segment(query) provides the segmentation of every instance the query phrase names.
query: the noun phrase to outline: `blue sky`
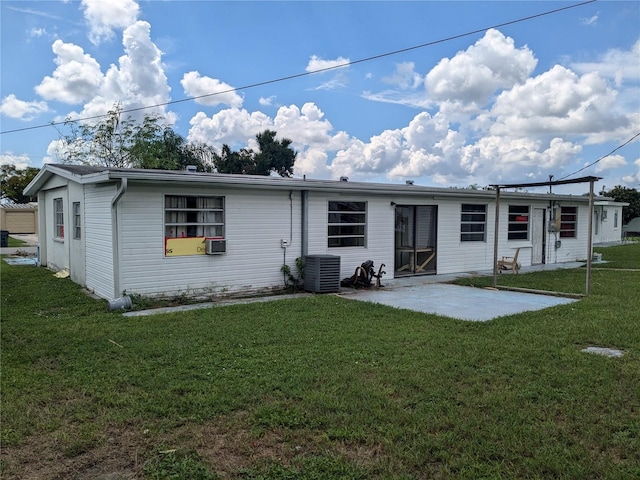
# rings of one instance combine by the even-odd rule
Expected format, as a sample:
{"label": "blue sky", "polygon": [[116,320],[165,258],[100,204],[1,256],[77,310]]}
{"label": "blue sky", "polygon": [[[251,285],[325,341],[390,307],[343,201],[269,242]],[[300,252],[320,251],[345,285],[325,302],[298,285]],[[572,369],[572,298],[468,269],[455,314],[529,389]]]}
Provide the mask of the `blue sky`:
{"label": "blue sky", "polygon": [[[622,185],[640,189],[640,136],[601,161],[593,163],[640,133],[640,1],[599,1],[495,28],[489,28],[577,4],[581,2],[334,1],[137,1],[131,0],[35,1],[1,1],[1,163],[40,167],[46,162],[58,162],[59,134],[55,127],[33,128],[68,117],[82,118],[106,113],[118,101],[126,110],[150,106],[143,113],[159,114],[183,137],[215,146],[254,147],[255,135],[268,128],[291,140],[298,153],[294,173],[300,176],[398,183],[410,179],[421,185],[462,187],[589,175],[604,177],[596,188]],[[310,72],[338,65],[345,66],[318,73]],[[273,80],[308,73],[289,80]]]}

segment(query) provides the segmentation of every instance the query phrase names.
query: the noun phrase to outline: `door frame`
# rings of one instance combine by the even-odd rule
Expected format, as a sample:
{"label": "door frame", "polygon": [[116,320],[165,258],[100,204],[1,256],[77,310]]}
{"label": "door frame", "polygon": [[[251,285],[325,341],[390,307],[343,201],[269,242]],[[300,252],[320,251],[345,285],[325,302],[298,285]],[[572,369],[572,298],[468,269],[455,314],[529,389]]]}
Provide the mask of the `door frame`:
{"label": "door frame", "polygon": [[[394,276],[402,276],[432,274],[437,274],[437,231],[438,205],[396,205],[394,219]],[[420,208],[430,208],[429,224],[418,223],[419,217],[418,212]],[[410,218],[407,224],[403,223],[408,217],[400,212],[410,208],[409,214]],[[422,243],[430,243],[430,245],[420,245],[420,239],[426,237],[433,239],[429,241],[422,240]],[[410,225],[413,232],[408,232]]]}

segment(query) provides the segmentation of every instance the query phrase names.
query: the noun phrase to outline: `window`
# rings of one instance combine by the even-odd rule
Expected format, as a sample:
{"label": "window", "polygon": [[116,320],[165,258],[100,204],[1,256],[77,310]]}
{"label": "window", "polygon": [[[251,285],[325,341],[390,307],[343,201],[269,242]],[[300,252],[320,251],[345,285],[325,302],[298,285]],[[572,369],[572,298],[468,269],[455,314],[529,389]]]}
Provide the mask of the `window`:
{"label": "window", "polygon": [[508,240],[528,240],[529,215],[529,206],[509,205],[508,226]]}
{"label": "window", "polygon": [[63,202],[63,198],[55,198],[54,201],[54,230],[56,238],[64,239],[64,223]]}
{"label": "window", "polygon": [[80,206],[80,202],[73,202],[73,239],[81,239],[81,219]]}
{"label": "window", "polygon": [[618,227],[618,212],[616,209],[614,212],[614,228],[617,229]]}
{"label": "window", "polygon": [[165,200],[165,238],[190,238],[195,237],[224,238],[224,197],[194,196],[178,196],[166,195]]}
{"label": "window", "polygon": [[482,242],[486,240],[486,205],[472,204],[462,204],[461,209],[461,242],[478,241]]}
{"label": "window", "polygon": [[365,246],[366,216],[366,202],[328,201],[328,247],[342,247]]}
{"label": "window", "polygon": [[560,237],[563,238],[576,238],[577,213],[577,207],[561,207],[561,214]]}

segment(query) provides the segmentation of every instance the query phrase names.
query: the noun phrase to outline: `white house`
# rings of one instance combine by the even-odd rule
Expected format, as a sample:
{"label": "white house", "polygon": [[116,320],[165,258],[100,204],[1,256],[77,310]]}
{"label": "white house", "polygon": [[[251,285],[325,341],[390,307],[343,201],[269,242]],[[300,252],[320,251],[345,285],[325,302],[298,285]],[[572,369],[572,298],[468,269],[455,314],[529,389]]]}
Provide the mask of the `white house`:
{"label": "white house", "polygon": [[[132,293],[148,296],[163,295],[244,294],[270,291],[283,287],[282,265],[294,266],[296,258],[308,255],[328,255],[340,257],[340,278],[349,277],[364,260],[373,260],[376,266],[384,263],[388,276],[458,273],[493,269],[494,257],[495,191],[427,187],[410,184],[383,184],[204,173],[47,164],[27,187],[24,193],[39,196],[40,263],[54,270],[68,269],[71,279],[108,300]],[[501,192],[498,244],[498,255],[511,255],[520,248],[519,262],[523,265],[576,261],[587,257],[589,214],[588,196]]]}
{"label": "white house", "polygon": [[594,203],[593,232],[593,243],[603,243],[620,242],[622,239],[622,208],[629,205],[629,203],[610,201],[612,200],[599,200]]}

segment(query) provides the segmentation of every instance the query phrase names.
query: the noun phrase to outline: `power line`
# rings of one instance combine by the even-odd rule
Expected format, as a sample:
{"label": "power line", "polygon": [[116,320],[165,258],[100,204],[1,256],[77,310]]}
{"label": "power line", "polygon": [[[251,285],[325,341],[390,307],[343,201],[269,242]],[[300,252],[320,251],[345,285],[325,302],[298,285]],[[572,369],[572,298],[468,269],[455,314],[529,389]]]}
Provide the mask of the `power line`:
{"label": "power line", "polygon": [[[191,101],[199,99],[258,87],[290,80],[349,66],[371,61],[439,44],[484,32],[490,29],[495,29],[527,21],[593,3],[598,0],[588,0],[583,2],[532,15],[452,36],[426,43],[364,58],[339,64],[308,72],[300,73],[229,89],[213,93],[206,94],[145,106],[123,110],[121,113],[129,113]],[[50,123],[4,131],[0,131],[0,135],[14,133],[60,125],[72,122],[80,122],[105,117],[109,114],[102,114],[87,117]]]}
{"label": "power line", "polygon": [[602,156],[593,162],[576,171],[565,176],[558,180],[562,180],[566,179],[591,167],[598,163],[605,158],[610,156],[618,150],[630,143],[635,139],[640,136],[640,132],[639,132],[625,142],[614,149],[610,152]]}

